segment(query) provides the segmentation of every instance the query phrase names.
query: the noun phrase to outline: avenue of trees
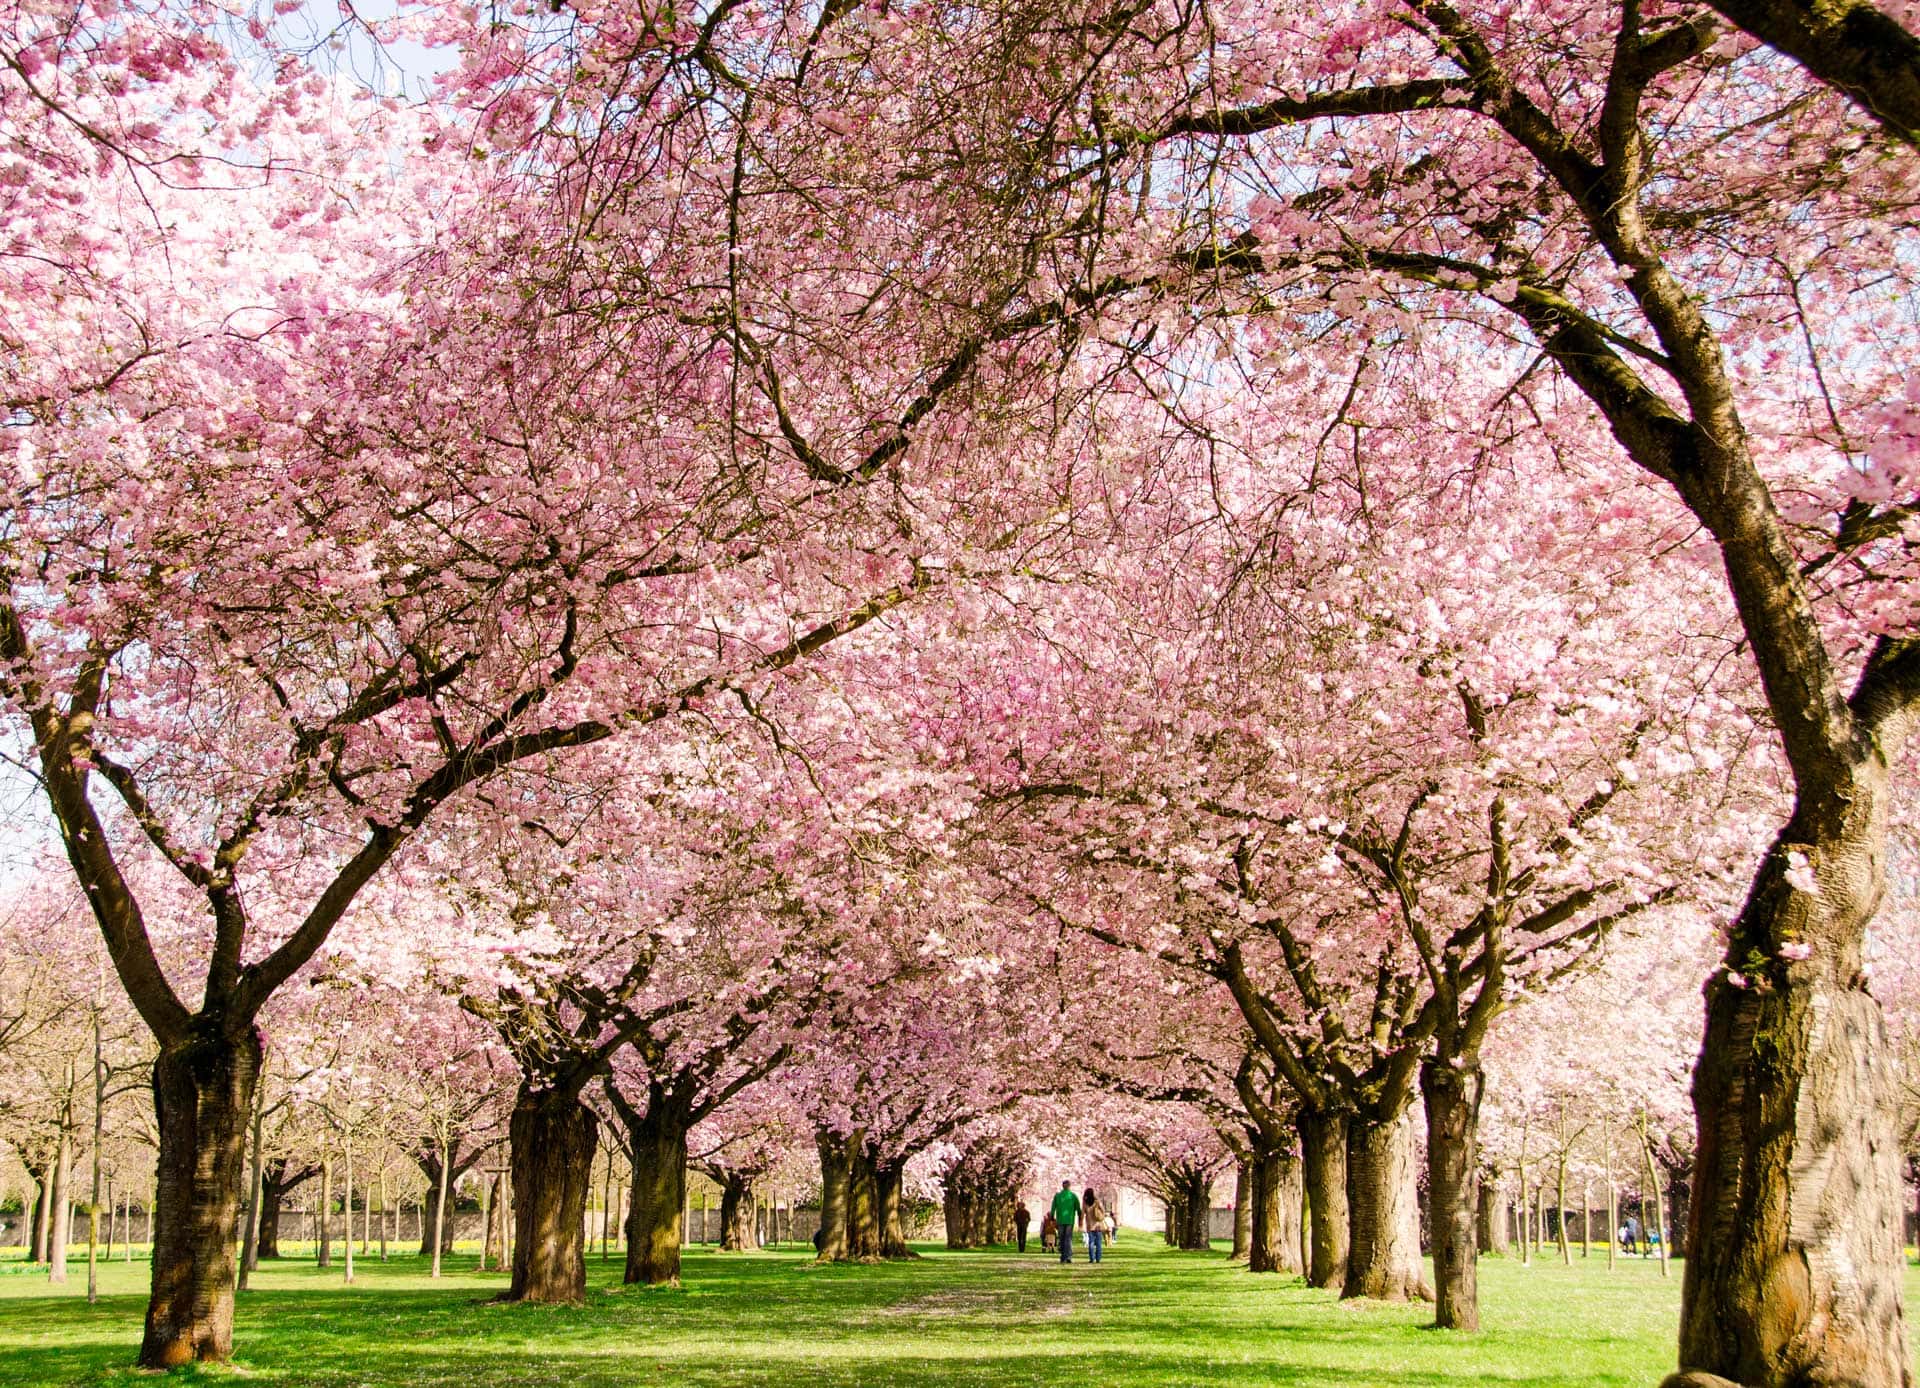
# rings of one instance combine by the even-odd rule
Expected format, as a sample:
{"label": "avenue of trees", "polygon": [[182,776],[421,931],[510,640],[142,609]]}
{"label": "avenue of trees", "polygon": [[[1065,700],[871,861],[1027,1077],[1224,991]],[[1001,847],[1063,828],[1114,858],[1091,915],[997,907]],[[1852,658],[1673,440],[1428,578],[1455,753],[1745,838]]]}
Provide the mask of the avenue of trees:
{"label": "avenue of trees", "polygon": [[[817,1199],[825,1259],[907,1257],[907,1208],[939,1199],[957,1245],[1003,1238],[1013,1197],[1060,1160],[1159,1194],[1173,1239],[1202,1245],[1213,1183],[1234,1181],[1248,1265],[1369,1298],[1432,1298],[1440,1327],[1478,1328],[1477,1254],[1633,1206],[1685,1252],[1675,1388],[1911,1382],[1900,1289],[1911,1123],[1910,732],[1920,700],[1914,573],[1920,404],[1913,367],[1920,44],[1902,10],[1699,2],[1095,0],[1063,5],[854,0],[408,7],[299,52],[272,7],[88,0],[0,18],[0,201],[6,209],[0,698],[46,852],[8,888],[0,1001],[4,1137],[28,1178],[33,1247],[63,1277],[71,1216],[117,1178],[154,1221],[143,1367],[228,1358],[236,1288],[296,1190],[405,1180],[436,1263],[461,1191],[485,1191],[518,1301],[575,1301],[617,1206],[629,1282],[677,1280],[691,1170],[722,1192],[732,1244],[751,1242],[758,1189]],[[451,65],[418,104],[378,95],[326,59],[428,45]]]}

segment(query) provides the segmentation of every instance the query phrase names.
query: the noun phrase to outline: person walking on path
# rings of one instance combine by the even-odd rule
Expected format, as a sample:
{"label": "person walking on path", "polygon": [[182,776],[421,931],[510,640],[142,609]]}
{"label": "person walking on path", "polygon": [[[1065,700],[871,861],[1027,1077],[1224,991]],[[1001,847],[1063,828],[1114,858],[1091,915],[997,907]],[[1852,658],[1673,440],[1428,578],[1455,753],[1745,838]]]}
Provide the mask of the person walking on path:
{"label": "person walking on path", "polygon": [[1070,1181],[1063,1180],[1059,1191],[1053,1199],[1050,1211],[1056,1223],[1061,1263],[1066,1264],[1072,1262],[1072,1229],[1081,1212],[1080,1200],[1072,1191]]}
{"label": "person walking on path", "polygon": [[1106,1232],[1107,1213],[1093,1190],[1089,1187],[1082,1206],[1089,1263],[1102,1262],[1103,1243]]}
{"label": "person walking on path", "polygon": [[1032,1217],[1023,1200],[1017,1203],[1014,1213],[1014,1222],[1016,1227],[1017,1251],[1023,1253],[1026,1248],[1028,1232]]}

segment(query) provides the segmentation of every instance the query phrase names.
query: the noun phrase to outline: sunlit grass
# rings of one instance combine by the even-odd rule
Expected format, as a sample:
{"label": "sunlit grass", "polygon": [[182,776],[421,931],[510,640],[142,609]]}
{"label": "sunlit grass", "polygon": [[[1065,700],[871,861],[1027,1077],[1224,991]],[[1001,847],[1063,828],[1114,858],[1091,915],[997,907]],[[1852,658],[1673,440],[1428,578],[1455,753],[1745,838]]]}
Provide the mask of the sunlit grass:
{"label": "sunlit grass", "polygon": [[[741,1256],[690,1249],[682,1289],[622,1289],[618,1261],[590,1260],[591,1297],[583,1308],[492,1305],[505,1276],[476,1273],[470,1251],[454,1258],[437,1284],[417,1256],[357,1260],[355,1284],[294,1257],[264,1266],[240,1306],[234,1369],[190,1372],[183,1377],[294,1388],[437,1384],[453,1388],[559,1384],[577,1388],[655,1383],[823,1388],[883,1385],[1051,1385],[1082,1380],[1113,1388],[1177,1385],[1637,1385],[1646,1388],[1670,1367],[1679,1285],[1650,1262],[1624,1259],[1609,1273],[1603,1249],[1564,1268],[1554,1254],[1526,1269],[1510,1258],[1482,1262],[1486,1330],[1471,1337],[1429,1330],[1430,1307],[1341,1303],[1290,1278],[1253,1277],[1216,1255],[1174,1253],[1149,1234],[1123,1238],[1103,1266],[1061,1268],[1049,1254],[926,1252],[922,1261],[876,1267],[813,1268],[798,1249]],[[147,1269],[141,1261],[103,1266],[101,1303],[87,1306],[83,1258],[60,1289],[15,1262],[0,1264],[0,1383],[24,1388],[137,1381],[128,1364],[138,1337]],[[1908,1309],[1920,1299],[1920,1284],[1909,1274]]]}

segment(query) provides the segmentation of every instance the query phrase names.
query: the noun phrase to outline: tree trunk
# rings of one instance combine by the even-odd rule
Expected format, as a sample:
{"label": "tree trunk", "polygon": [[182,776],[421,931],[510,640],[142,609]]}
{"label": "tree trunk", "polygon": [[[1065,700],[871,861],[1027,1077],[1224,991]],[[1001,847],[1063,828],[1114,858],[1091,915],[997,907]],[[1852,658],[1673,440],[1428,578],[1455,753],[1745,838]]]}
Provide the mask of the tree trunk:
{"label": "tree trunk", "polygon": [[1341,1297],[1387,1300],[1432,1299],[1423,1272],[1418,1241],[1418,1216],[1414,1161],[1414,1132],[1410,1111],[1382,1123],[1353,1116],[1348,1123],[1347,1166],[1350,1248]]}
{"label": "tree trunk", "polygon": [[1564,1266],[1571,1266],[1572,1261],[1568,1234],[1566,1201],[1567,1191],[1567,1153],[1563,1147],[1558,1158],[1556,1194],[1556,1238]]}
{"label": "tree trunk", "polygon": [[1510,1243],[1510,1216],[1505,1196],[1496,1180],[1483,1171],[1479,1177],[1476,1215],[1478,1251],[1484,1254],[1504,1255],[1508,1251]]}
{"label": "tree trunk", "polygon": [[[847,1231],[850,1175],[850,1160],[847,1140],[822,1128],[815,1136],[821,1169],[821,1216],[818,1260],[824,1262],[845,1261],[848,1255]],[[952,1227],[948,1243],[952,1244]]]}
{"label": "tree trunk", "polygon": [[353,1210],[354,1181],[352,1144],[350,1134],[344,1145],[344,1170],[343,1209],[344,1281],[350,1285],[354,1280],[354,1263]]}
{"label": "tree trunk", "polygon": [[1298,1122],[1302,1143],[1311,1254],[1307,1276],[1310,1284],[1333,1290],[1344,1286],[1349,1259],[1350,1239],[1347,1175],[1347,1114],[1302,1110]]}
{"label": "tree trunk", "polygon": [[721,1250],[731,1252],[752,1251],[758,1247],[758,1237],[754,1219],[754,1206],[752,1177],[738,1173],[730,1173],[722,1187],[721,1212]]}
{"label": "tree trunk", "polygon": [[875,1164],[875,1183],[878,1200],[881,1236],[881,1257],[892,1260],[911,1259],[917,1257],[908,1244],[902,1216],[902,1195],[905,1161],[900,1159],[889,1159]]}
{"label": "tree trunk", "polygon": [[43,1173],[35,1179],[35,1194],[31,1227],[32,1240],[30,1262],[37,1265],[46,1263],[49,1250],[51,1223],[51,1196],[53,1163],[50,1158]]}
{"label": "tree trunk", "polygon": [[266,1089],[264,1085],[256,1084],[251,1127],[251,1156],[246,1231],[243,1238],[237,1285],[239,1290],[245,1290],[249,1273],[258,1266],[262,1233],[263,1203],[265,1186],[263,1154],[263,1117],[262,1106]]}
{"label": "tree trunk", "polygon": [[[440,1153],[424,1156],[416,1153],[413,1158],[427,1180],[427,1188],[423,1197],[422,1210],[432,1210],[439,1208],[443,1179],[443,1162]],[[450,1255],[453,1251],[454,1231],[453,1220],[449,1219],[441,1223],[441,1253]],[[419,1252],[422,1257],[430,1257],[433,1252],[433,1225],[429,1223],[422,1227]],[[466,1168],[454,1161],[453,1181],[455,1185]],[[451,1209],[452,1196],[450,1187],[447,1193],[448,1208]]]}
{"label": "tree trunk", "polygon": [[1281,1150],[1270,1155],[1270,1185],[1274,1192],[1276,1228],[1274,1249],[1277,1271],[1304,1276],[1309,1252],[1305,1239],[1303,1170],[1300,1158],[1292,1150]]}
{"label": "tree trunk", "polygon": [[68,1248],[71,1236],[71,1194],[70,1189],[72,1146],[66,1124],[64,1120],[58,1133],[50,1196],[51,1219],[49,1236],[48,1279],[50,1283],[63,1284],[67,1279]]}
{"label": "tree trunk", "polygon": [[423,1252],[430,1250],[430,1276],[436,1280],[442,1275],[443,1255],[451,1251],[452,1229],[447,1217],[448,1194],[453,1178],[452,1142],[443,1126],[440,1157],[437,1166],[441,1174],[436,1178],[432,1192],[434,1216],[430,1230],[424,1223],[424,1200],[421,1210]]}
{"label": "tree trunk", "polygon": [[[1911,1381],[1902,1305],[1901,1178],[1893,1113],[1894,1075],[1881,1008],[1865,987],[1860,941],[1884,891],[1885,769],[1874,779],[1861,773],[1822,834],[1811,831],[1811,813],[1798,813],[1777,842],[1732,933],[1729,961],[1744,951],[1769,960],[1765,976],[1736,988],[1722,970],[1707,985],[1707,1030],[1692,1086],[1698,1137],[1685,1264],[1680,1364],[1761,1388],[1830,1381],[1870,1388],[1905,1388]],[[1819,897],[1810,897],[1785,881],[1788,850],[1804,853],[1818,867]],[[1811,959],[1789,964],[1763,942],[1804,937],[1815,945]],[[1754,971],[1743,956],[1728,967]]]}
{"label": "tree trunk", "polygon": [[627,1254],[622,1281],[631,1284],[678,1286],[681,1271],[682,1225],[686,1195],[687,1123],[681,1108],[667,1098],[660,1085],[650,1085],[648,1108],[637,1123],[629,1122],[633,1177],[627,1228]]}
{"label": "tree trunk", "polygon": [[316,1263],[319,1268],[330,1268],[332,1259],[331,1228],[331,1208],[332,1194],[330,1157],[321,1161],[320,1186],[316,1233]]}
{"label": "tree trunk", "polygon": [[847,1257],[860,1262],[878,1261],[881,1250],[881,1234],[874,1164],[866,1145],[864,1132],[857,1130],[848,1138]]}
{"label": "tree trunk", "polygon": [[1249,1261],[1249,1271],[1272,1271],[1271,1265],[1264,1269],[1253,1265],[1251,1249],[1253,1214],[1253,1159],[1247,1158],[1235,1162],[1235,1177],[1233,1235],[1230,1257],[1235,1261]]}
{"label": "tree trunk", "polygon": [[1290,1207],[1295,1221],[1300,1210],[1298,1163],[1289,1153],[1256,1147],[1246,1164],[1248,1251],[1249,1272],[1262,1273],[1298,1270],[1300,1241],[1297,1227],[1286,1216]]}
{"label": "tree trunk", "polygon": [[1434,1269],[1435,1325],[1442,1328],[1478,1331],[1476,1205],[1478,1173],[1477,1126],[1485,1076],[1477,1064],[1457,1066],[1432,1058],[1421,1065],[1421,1085],[1428,1130],[1428,1217]]}
{"label": "tree trunk", "polygon": [[257,1257],[278,1259],[281,1255],[278,1245],[284,1201],[289,1191],[306,1178],[305,1174],[294,1181],[285,1180],[285,1176],[288,1163],[283,1159],[271,1159],[265,1165],[261,1193],[261,1210],[256,1245]]}
{"label": "tree trunk", "polygon": [[1206,1172],[1192,1171],[1185,1174],[1181,1184],[1181,1194],[1184,1207],[1180,1217],[1180,1248],[1190,1251],[1208,1251],[1211,1245],[1211,1178]]}
{"label": "tree trunk", "polygon": [[585,1213],[600,1125],[597,1117],[571,1090],[534,1090],[522,1081],[509,1124],[510,1175],[514,1229],[511,1282],[505,1300],[568,1305],[585,1299]]}
{"label": "tree trunk", "polygon": [[138,1363],[142,1368],[171,1368],[195,1361],[223,1361],[231,1355],[236,1251],[231,1237],[240,1201],[248,1124],[263,1051],[257,1032],[250,1029],[238,1039],[203,1031],[180,1045],[165,1045],[154,1062],[152,1079],[159,1136],[150,1297]]}

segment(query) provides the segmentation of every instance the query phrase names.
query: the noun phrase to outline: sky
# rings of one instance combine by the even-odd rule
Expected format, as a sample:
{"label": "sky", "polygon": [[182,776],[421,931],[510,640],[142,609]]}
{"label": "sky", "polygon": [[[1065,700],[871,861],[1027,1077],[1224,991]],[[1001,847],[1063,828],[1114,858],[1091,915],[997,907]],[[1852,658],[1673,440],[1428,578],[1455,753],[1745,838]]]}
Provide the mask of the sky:
{"label": "sky", "polygon": [[[417,98],[425,96],[432,77],[452,67],[456,55],[449,49],[430,49],[409,39],[376,46],[361,27],[345,22],[342,12],[349,7],[338,0],[305,0],[301,8],[282,18],[277,27],[282,40],[296,49],[310,51],[310,61],[324,68],[347,73],[362,85],[381,94]],[[354,0],[350,12],[366,24],[376,24],[397,14],[395,0]]]}

